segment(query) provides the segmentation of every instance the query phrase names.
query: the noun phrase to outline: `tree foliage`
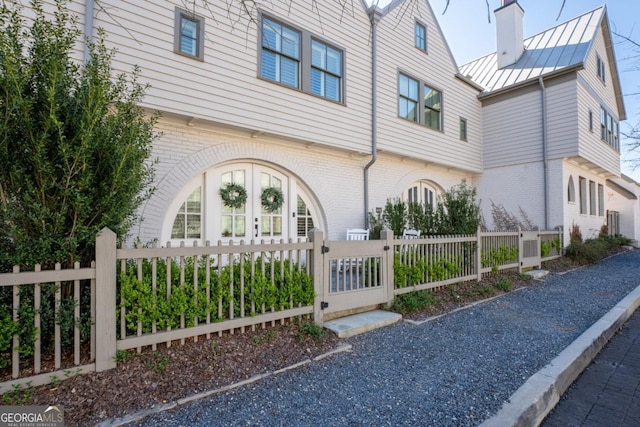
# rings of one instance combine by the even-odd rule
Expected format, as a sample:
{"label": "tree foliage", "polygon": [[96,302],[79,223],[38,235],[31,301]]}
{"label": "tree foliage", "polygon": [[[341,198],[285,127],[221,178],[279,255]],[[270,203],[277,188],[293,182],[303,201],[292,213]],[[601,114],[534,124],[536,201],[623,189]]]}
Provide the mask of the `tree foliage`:
{"label": "tree foliage", "polygon": [[15,264],[23,264],[86,261],[93,258],[94,240],[100,229],[108,226],[122,238],[136,220],[137,208],[152,192],[153,164],[150,160],[151,143],[156,136],[152,130],[157,117],[148,117],[139,105],[147,87],[138,82],[138,69],[129,75],[112,73],[111,62],[114,52],[106,48],[102,32],[90,46],[90,58],[84,65],[73,59],[75,43],[80,41],[81,34],[74,16],[69,13],[64,0],[57,0],[54,15],[46,13],[41,2],[36,0],[30,6],[35,15],[27,20],[24,10],[15,4],[3,3],[0,14],[0,269]]}
{"label": "tree foliage", "polygon": [[380,215],[369,212],[369,221],[373,230],[372,234],[374,238],[379,237],[380,231],[385,227],[393,231],[394,235],[401,236],[405,228],[420,230],[423,236],[434,235],[475,234],[481,221],[480,208],[479,204],[476,200],[476,189],[468,185],[464,179],[459,184],[452,187],[446,192],[439,196],[436,207],[413,202],[407,203],[400,199],[389,199]]}

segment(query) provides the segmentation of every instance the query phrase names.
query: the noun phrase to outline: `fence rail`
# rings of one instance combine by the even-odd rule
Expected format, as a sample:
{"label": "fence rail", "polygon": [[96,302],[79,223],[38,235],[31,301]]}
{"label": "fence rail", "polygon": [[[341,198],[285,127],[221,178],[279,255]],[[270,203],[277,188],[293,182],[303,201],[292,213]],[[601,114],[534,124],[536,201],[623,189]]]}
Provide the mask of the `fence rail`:
{"label": "fence rail", "polygon": [[[480,280],[484,275],[498,270],[523,268],[522,234],[519,230],[511,232],[479,232],[475,235],[400,239],[385,231],[380,242],[360,242],[351,252],[343,242],[324,241],[322,232],[313,229],[309,241],[256,241],[200,246],[129,248],[117,249],[115,234],[105,228],[96,240],[96,261],[90,267],[63,269],[57,264],[54,270],[42,271],[39,265],[33,270],[0,274],[0,312],[5,328],[17,325],[9,344],[0,342],[0,394],[22,384],[40,385],[78,374],[115,368],[117,351],[167,345],[214,334],[242,332],[300,316],[310,316],[321,324],[329,298],[336,307],[355,307],[367,300],[363,293],[377,292],[376,301],[392,303],[394,296],[411,291],[434,288],[465,281]],[[562,230],[537,232],[529,236],[538,255],[534,264],[561,256]],[[349,305],[338,302],[340,298],[351,298]],[[336,279],[352,281],[348,288]],[[62,321],[65,314],[72,321]]]}

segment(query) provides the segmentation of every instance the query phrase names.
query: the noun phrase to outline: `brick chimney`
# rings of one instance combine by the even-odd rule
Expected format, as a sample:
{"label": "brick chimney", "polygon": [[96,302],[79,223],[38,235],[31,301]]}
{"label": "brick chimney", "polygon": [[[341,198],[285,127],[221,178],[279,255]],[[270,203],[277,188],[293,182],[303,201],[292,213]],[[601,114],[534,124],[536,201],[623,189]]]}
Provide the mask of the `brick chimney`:
{"label": "brick chimney", "polygon": [[502,6],[494,11],[496,19],[497,43],[497,58],[498,68],[501,69],[512,64],[516,63],[524,51],[523,24],[524,11],[516,0],[502,0]]}

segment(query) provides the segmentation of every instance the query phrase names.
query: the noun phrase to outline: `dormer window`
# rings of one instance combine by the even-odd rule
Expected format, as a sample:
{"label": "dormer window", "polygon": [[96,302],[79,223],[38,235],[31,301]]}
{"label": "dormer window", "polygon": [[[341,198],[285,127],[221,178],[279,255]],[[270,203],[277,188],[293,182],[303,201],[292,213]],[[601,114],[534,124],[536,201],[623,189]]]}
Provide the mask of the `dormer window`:
{"label": "dormer window", "polygon": [[606,78],[605,63],[598,54],[597,59],[597,74],[600,79],[603,83],[606,83]]}

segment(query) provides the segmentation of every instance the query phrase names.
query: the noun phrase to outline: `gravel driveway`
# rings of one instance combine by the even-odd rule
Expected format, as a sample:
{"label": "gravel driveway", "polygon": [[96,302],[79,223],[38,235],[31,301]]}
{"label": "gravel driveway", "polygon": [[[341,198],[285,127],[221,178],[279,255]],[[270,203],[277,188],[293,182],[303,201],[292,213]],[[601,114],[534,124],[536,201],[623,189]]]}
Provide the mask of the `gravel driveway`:
{"label": "gravel driveway", "polygon": [[505,401],[533,374],[545,365],[631,291],[640,285],[640,249],[612,257],[596,265],[544,278],[539,284],[417,326],[405,322],[344,340],[353,346],[352,351],[340,354],[182,407],[145,418],[139,426],[177,425],[184,426],[210,425],[309,426],[390,426],[407,425],[430,426],[475,426],[497,412]]}

